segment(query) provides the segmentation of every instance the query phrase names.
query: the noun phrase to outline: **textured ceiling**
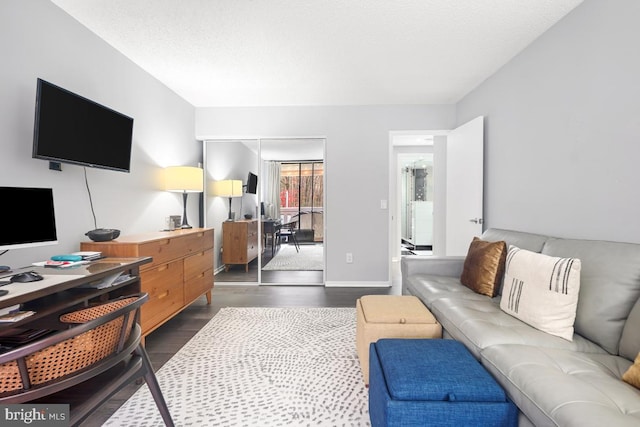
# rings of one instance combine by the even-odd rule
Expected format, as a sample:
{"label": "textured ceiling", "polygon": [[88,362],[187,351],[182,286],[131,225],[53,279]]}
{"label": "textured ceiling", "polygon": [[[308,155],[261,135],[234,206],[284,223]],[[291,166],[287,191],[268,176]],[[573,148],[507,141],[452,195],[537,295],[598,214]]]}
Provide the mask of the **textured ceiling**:
{"label": "textured ceiling", "polygon": [[582,0],[175,0],[51,0],[57,5],[192,104],[198,106],[437,104],[455,103],[468,93],[579,4]]}

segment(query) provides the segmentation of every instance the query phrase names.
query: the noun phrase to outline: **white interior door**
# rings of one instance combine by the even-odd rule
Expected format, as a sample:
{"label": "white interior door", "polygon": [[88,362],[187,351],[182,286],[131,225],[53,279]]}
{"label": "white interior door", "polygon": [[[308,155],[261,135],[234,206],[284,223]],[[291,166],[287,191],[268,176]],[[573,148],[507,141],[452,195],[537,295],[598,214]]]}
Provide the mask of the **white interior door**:
{"label": "white interior door", "polygon": [[483,211],[483,116],[480,116],[451,131],[447,138],[446,147],[446,215],[445,254],[451,256],[467,255],[469,245],[474,236],[478,236],[482,233]]}

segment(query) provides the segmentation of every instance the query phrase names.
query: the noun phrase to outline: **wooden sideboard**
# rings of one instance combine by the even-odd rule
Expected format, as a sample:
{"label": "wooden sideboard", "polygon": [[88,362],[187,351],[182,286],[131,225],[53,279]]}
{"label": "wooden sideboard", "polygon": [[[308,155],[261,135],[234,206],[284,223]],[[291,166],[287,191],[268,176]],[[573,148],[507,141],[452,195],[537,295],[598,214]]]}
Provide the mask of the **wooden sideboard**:
{"label": "wooden sideboard", "polygon": [[141,326],[144,337],[177,314],[202,295],[206,295],[207,303],[211,303],[211,292],[214,282],[213,240],[215,230],[208,228],[193,228],[125,236],[121,236],[116,240],[105,242],[81,242],[81,251],[100,251],[104,255],[110,257],[135,257],[150,256],[154,260],[140,269],[141,291],[149,294],[149,301],[141,308]]}
{"label": "wooden sideboard", "polygon": [[223,223],[223,243],[222,260],[225,265],[225,270],[229,270],[230,265],[238,264],[245,265],[245,270],[248,271],[248,264],[258,256],[258,220],[252,220],[228,221]]}

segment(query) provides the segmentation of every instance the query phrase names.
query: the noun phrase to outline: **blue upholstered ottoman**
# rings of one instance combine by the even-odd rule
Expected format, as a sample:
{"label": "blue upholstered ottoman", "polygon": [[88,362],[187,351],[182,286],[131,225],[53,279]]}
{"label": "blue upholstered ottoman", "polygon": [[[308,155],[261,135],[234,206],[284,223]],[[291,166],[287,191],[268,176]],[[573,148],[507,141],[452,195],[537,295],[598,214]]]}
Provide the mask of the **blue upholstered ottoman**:
{"label": "blue upholstered ottoman", "polygon": [[381,339],[370,345],[370,371],[369,408],[372,427],[385,426],[517,426],[517,409],[499,385],[461,343],[446,339]]}

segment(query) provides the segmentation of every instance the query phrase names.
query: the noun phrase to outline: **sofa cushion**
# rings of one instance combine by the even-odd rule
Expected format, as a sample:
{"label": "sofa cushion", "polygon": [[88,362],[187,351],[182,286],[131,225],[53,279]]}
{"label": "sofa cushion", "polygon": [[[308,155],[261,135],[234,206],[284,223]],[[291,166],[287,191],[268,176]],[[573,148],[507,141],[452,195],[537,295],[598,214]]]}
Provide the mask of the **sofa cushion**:
{"label": "sofa cushion", "polygon": [[507,258],[502,296],[500,306],[505,312],[544,332],[561,337],[568,340],[572,340],[580,283],[580,259],[553,257],[510,246]]}
{"label": "sofa cushion", "polygon": [[429,309],[437,299],[452,297],[482,301],[489,297],[475,293],[470,289],[460,284],[460,280],[456,277],[441,276],[424,274],[417,274],[403,279],[403,293],[417,296]]}
{"label": "sofa cushion", "polygon": [[462,284],[466,286],[475,292],[492,297],[496,295],[504,273],[504,267],[507,249],[505,241],[490,242],[474,237],[469,247],[460,280]]}
{"label": "sofa cushion", "polygon": [[622,374],[628,367],[631,362],[624,358],[608,354],[586,353],[524,345],[515,345],[508,344],[489,347],[482,351],[481,362],[504,388],[521,411],[536,425],[575,426],[623,426],[640,426],[640,394],[637,390],[620,380]]}
{"label": "sofa cushion", "polygon": [[505,241],[508,246],[513,245],[534,252],[541,252],[542,249],[548,237],[548,236],[511,230],[493,228],[489,228],[483,233],[481,237],[484,240],[493,242],[500,241]]}
{"label": "sofa cushion", "polygon": [[445,335],[464,343],[469,350],[478,357],[482,349],[499,344],[528,344],[536,346],[587,352],[606,353],[601,347],[574,333],[573,341],[568,341],[564,339],[538,330],[508,314],[500,309],[498,298],[491,299],[483,295],[480,299],[442,298],[434,301],[430,309],[445,331]]}
{"label": "sofa cushion", "polygon": [[623,375],[622,379],[626,382],[630,384],[639,389],[640,389],[640,352],[635,360],[635,362]]}
{"label": "sofa cushion", "polygon": [[632,361],[640,351],[640,298],[634,305],[625,323],[620,341],[619,350],[619,355]]}
{"label": "sofa cushion", "polygon": [[[549,238],[545,244],[542,253],[553,256],[580,258],[582,263],[581,272],[580,296],[578,304],[574,331],[599,344],[612,354],[618,354],[621,335],[627,319],[633,306],[640,296],[640,244]],[[634,328],[640,327],[637,323]]]}

